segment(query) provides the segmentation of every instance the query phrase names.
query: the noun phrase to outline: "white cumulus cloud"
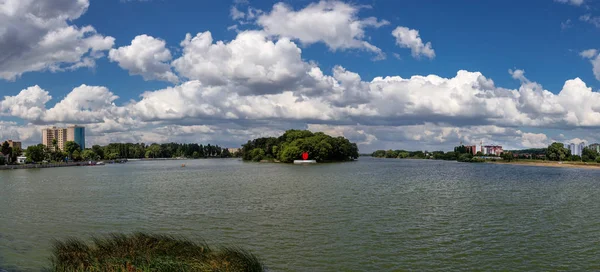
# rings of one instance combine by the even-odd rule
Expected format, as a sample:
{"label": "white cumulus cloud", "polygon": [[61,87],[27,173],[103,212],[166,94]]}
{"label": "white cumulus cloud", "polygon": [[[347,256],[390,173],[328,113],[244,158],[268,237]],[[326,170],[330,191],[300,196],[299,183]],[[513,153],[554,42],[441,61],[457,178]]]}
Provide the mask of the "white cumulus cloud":
{"label": "white cumulus cloud", "polygon": [[332,50],[359,49],[370,51],[377,55],[377,58],[383,58],[384,54],[381,49],[366,41],[365,28],[377,28],[389,24],[389,22],[372,17],[362,19],[357,16],[361,7],[338,1],[319,1],[321,2],[311,4],[300,10],[293,10],[293,8],[283,3],[276,3],[271,11],[258,17],[257,23],[270,35],[295,39],[306,45],[321,42],[325,44]]}
{"label": "white cumulus cloud", "polygon": [[407,48],[411,49],[412,56],[417,58],[424,56],[432,60],[435,56],[435,52],[430,42],[424,43],[421,38],[418,30],[412,29],[405,27],[400,26],[393,30],[392,34],[396,39],[396,44],[403,48]]}
{"label": "white cumulus cloud", "polygon": [[166,47],[166,42],[147,35],[139,35],[134,38],[129,46],[124,46],[117,49],[111,49],[109,53],[110,60],[118,63],[121,68],[128,70],[131,75],[140,75],[146,80],[161,80],[173,82],[178,82],[178,78],[171,70],[170,62],[172,58],[171,52]]}
{"label": "white cumulus cloud", "polygon": [[95,59],[102,56],[104,51],[109,50],[114,45],[114,38],[98,34],[92,26],[79,27],[68,23],[78,18],[86,11],[89,6],[88,0],[5,0],[0,2],[0,54],[0,78],[7,80],[14,80],[24,73],[35,71],[58,71],[88,67],[95,67]]}

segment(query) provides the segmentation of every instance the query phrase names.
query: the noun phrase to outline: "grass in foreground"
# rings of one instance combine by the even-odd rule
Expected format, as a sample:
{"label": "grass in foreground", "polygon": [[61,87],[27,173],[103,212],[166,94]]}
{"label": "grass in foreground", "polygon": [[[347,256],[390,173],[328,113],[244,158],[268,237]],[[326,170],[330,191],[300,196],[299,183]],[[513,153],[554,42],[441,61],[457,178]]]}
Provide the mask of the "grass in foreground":
{"label": "grass in foreground", "polygon": [[260,272],[264,271],[264,267],[254,255],[244,250],[235,248],[223,248],[217,251],[212,250],[204,243],[195,243],[188,240],[175,238],[171,236],[140,233],[135,233],[130,235],[114,234],[101,238],[93,238],[91,245],[77,239],[69,239],[65,241],[56,241],[54,245],[50,271],[107,271],[111,272],[124,271],[215,271],[232,272],[237,271]]}

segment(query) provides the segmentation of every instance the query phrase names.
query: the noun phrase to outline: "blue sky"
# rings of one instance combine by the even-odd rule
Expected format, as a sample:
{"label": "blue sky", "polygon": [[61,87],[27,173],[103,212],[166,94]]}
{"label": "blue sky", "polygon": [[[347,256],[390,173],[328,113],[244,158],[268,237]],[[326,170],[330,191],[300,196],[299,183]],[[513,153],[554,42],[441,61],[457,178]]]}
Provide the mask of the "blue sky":
{"label": "blue sky", "polygon": [[[0,52],[0,81],[0,138],[16,138],[30,145],[39,142],[41,127],[52,125],[82,124],[88,126],[88,144],[103,144],[113,141],[152,142],[157,141],[208,142],[237,147],[249,138],[274,134],[290,128],[307,128],[346,136],[358,142],[362,152],[380,148],[448,149],[460,142],[493,142],[514,148],[541,147],[553,141],[595,142],[600,112],[594,105],[599,96],[600,58],[596,52],[600,29],[600,2],[591,0],[533,1],[198,1],[174,0],[125,1],[64,0],[8,0],[0,3]],[[202,51],[197,33],[210,33],[212,51]],[[70,30],[80,36],[56,35],[63,30]],[[190,33],[187,46],[181,43]],[[459,70],[466,70],[469,74],[457,75]],[[586,106],[578,106],[577,101],[586,101]],[[390,77],[406,79],[401,83]],[[323,77],[314,75],[315,68]]]}

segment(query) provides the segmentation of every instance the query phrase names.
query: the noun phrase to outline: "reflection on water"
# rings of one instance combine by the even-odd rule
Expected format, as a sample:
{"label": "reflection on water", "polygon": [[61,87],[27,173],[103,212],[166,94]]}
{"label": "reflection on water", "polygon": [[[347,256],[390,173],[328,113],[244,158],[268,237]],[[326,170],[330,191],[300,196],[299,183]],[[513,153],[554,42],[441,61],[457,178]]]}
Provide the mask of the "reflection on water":
{"label": "reflection on water", "polygon": [[600,202],[594,197],[600,194],[600,171],[592,170],[411,160],[393,160],[362,158],[357,162],[306,166],[245,163],[232,159],[186,161],[184,169],[178,161],[134,162],[122,165],[5,171],[0,172],[0,267],[11,272],[13,266],[25,271],[37,271],[48,262],[50,242],[55,238],[83,237],[114,232],[148,231],[180,235],[221,245],[238,245],[257,253],[273,271],[300,271],[483,270],[600,270],[600,256],[596,238],[600,227]]}

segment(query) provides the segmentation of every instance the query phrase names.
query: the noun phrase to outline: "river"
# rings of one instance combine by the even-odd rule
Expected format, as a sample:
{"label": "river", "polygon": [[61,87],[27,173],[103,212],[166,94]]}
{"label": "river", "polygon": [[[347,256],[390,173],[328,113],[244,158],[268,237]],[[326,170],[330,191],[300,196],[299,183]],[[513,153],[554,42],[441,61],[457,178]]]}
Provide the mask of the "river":
{"label": "river", "polygon": [[240,246],[258,255],[271,271],[391,271],[404,270],[427,271],[486,270],[533,271],[562,270],[600,270],[600,200],[600,170],[537,167],[513,165],[475,164],[439,161],[361,158],[355,162],[330,164],[298,165],[247,163],[234,159],[138,162],[102,166],[0,171],[0,271],[38,271],[47,264],[52,240],[70,237],[87,237],[115,232],[145,231],[172,234],[224,246]]}

